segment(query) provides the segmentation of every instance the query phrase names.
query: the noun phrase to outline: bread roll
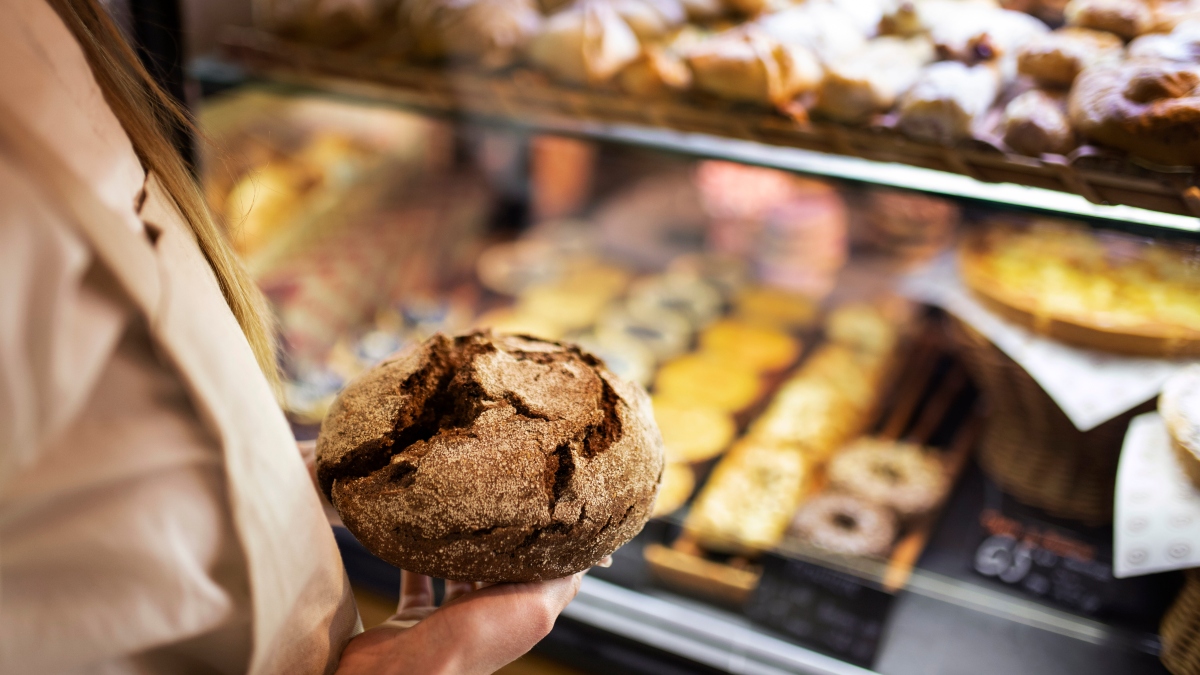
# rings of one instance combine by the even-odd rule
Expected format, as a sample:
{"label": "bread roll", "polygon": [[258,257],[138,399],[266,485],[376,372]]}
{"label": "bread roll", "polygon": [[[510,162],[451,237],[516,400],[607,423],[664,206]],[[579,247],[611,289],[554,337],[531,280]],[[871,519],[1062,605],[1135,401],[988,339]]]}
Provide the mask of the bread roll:
{"label": "bread roll", "polygon": [[1069,25],[1110,32],[1128,40],[1150,31],[1155,24],[1155,15],[1151,4],[1145,0],[1071,0],[1064,9],[1066,20]]}
{"label": "bread roll", "polygon": [[1006,108],[1003,123],[1005,143],[1015,151],[1034,157],[1047,153],[1066,154],[1076,146],[1076,137],[1066,113],[1065,96],[1060,93],[1034,89],[1024,93],[1013,99]]}
{"label": "bread roll", "polygon": [[938,144],[950,144],[971,136],[976,120],[988,111],[1000,92],[1002,79],[998,69],[990,64],[968,65],[955,61],[947,61],[932,64],[924,69],[913,86],[903,96],[899,105],[898,128],[915,139]]}
{"label": "bread roll", "polygon": [[576,348],[529,338],[474,332],[452,338],[440,334],[389,359],[349,384],[336,400],[322,426],[317,448],[317,475],[321,487],[353,534],[374,554],[402,569],[447,579],[470,581],[526,581],[563,577],[588,568],[636,535],[650,515],[663,467],[663,446],[645,390],[614,377],[598,360]]}
{"label": "bread roll", "polygon": [[1137,59],[1163,60],[1184,63],[1200,64],[1200,20],[1180,24],[1170,34],[1154,34],[1141,36],[1131,42],[1127,50],[1127,56],[1130,60]]}
{"label": "bread roll", "polygon": [[1020,49],[1017,56],[1019,72],[1030,76],[1041,85],[1048,87],[1069,87],[1079,73],[1089,65],[1120,58],[1123,51],[1123,42],[1115,34],[1078,27],[1067,27],[1035,38]]}
{"label": "bread roll", "polygon": [[551,16],[545,23],[543,30],[529,45],[528,56],[532,63],[561,80],[577,84],[597,84],[609,81],[619,72],[640,57],[642,50],[638,36],[614,6],[602,0],[588,0]]}
{"label": "bread roll", "polygon": [[779,106],[786,105],[802,93],[815,90],[822,78],[822,68],[813,52],[804,47],[780,43],[750,25],[721,33],[689,50],[684,57],[692,70],[694,85],[697,89],[727,100]]}
{"label": "bread roll", "polygon": [[935,55],[932,43],[925,37],[904,38],[896,37],[881,37],[869,42],[863,50],[828,64],[821,86],[816,110],[828,117],[848,123],[863,123],[874,115],[890,110],[898,99],[917,79],[923,67],[933,60]]}

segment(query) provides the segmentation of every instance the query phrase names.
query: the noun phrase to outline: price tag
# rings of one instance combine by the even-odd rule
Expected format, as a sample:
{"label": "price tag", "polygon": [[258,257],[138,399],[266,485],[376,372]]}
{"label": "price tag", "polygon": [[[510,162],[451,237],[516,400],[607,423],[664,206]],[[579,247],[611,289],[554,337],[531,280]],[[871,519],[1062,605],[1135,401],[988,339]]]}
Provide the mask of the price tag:
{"label": "price tag", "polygon": [[764,560],[764,573],[758,586],[746,604],[746,615],[754,620],[788,635],[804,645],[867,668],[871,667],[878,649],[884,622],[895,596],[871,585],[867,580],[799,560],[769,554]]}

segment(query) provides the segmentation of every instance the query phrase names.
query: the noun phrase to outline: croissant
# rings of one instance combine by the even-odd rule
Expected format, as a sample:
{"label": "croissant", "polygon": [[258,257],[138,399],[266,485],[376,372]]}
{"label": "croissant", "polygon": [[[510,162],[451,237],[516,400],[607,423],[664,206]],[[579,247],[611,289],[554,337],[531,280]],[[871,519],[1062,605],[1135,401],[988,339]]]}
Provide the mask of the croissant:
{"label": "croissant", "polygon": [[689,50],[685,58],[693,73],[694,86],[698,89],[728,100],[779,106],[785,106],[801,93],[815,90],[822,76],[822,68],[814,52],[802,46],[782,43],[751,26],[743,26],[717,35]]}
{"label": "croissant", "polygon": [[528,47],[527,56],[532,63],[562,80],[579,84],[597,84],[610,81],[616,74],[641,56],[642,48],[637,35],[612,3],[601,0],[586,0],[548,18],[541,33],[534,38]]}
{"label": "croissant", "polygon": [[417,54],[425,58],[446,58],[476,61],[489,68],[496,68],[510,65],[542,26],[542,16],[532,0],[403,0],[397,11],[398,19],[414,38]]}

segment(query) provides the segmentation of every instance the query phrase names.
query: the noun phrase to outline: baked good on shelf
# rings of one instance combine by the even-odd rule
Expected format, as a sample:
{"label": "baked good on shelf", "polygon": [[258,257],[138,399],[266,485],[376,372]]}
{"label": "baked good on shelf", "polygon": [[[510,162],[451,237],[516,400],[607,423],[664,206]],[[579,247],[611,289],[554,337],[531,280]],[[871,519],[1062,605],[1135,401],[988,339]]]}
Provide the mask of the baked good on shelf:
{"label": "baked good on shelf", "polygon": [[851,347],[860,351],[880,355],[890,354],[899,342],[901,326],[909,320],[912,310],[911,304],[899,298],[887,298],[872,302],[847,303],[831,311],[826,321],[825,334],[831,342]]}
{"label": "baked good on shelf", "polygon": [[866,122],[873,116],[891,109],[899,97],[915,82],[923,67],[934,60],[935,53],[931,42],[924,36],[909,38],[886,36],[871,40],[862,50],[829,62],[818,95],[816,110],[826,116],[839,121],[854,124]]}
{"label": "baked good on shelf", "polygon": [[470,581],[527,581],[567,576],[590,567],[638,533],[651,513],[664,465],[661,437],[654,423],[649,398],[641,388],[613,376],[595,358],[572,347],[527,338],[496,336],[484,331],[449,337],[441,334],[396,355],[351,382],[338,397],[324,421],[317,445],[317,479],[349,530],[373,553],[404,569],[447,579]]}
{"label": "baked good on shelf", "polygon": [[1049,153],[1065,155],[1077,146],[1076,135],[1067,116],[1065,94],[1039,89],[1032,89],[1016,97],[1006,106],[1002,123],[1004,141],[1009,148],[1026,155],[1036,157]]}
{"label": "baked good on shelf", "polygon": [[897,126],[905,134],[915,139],[932,143],[948,145],[972,136],[974,123],[989,110],[999,94],[1002,83],[1002,75],[994,64],[983,63],[971,66],[957,61],[945,61],[929,65],[922,71],[917,80],[900,99]]}
{"label": "baked good on shelf", "polygon": [[1032,15],[1052,26],[1060,26],[1065,22],[1064,11],[1068,0],[1000,0],[1000,5],[1006,9],[1024,12]]}
{"label": "baked good on shelf", "polygon": [[881,33],[898,35],[911,36],[930,32],[935,24],[943,16],[962,11],[964,6],[976,10],[985,10],[997,8],[1001,6],[994,0],[907,0],[890,3],[881,22]]}
{"label": "baked good on shelf", "polygon": [[807,460],[798,452],[789,448],[753,441],[744,441],[739,443],[719,462],[694,502],[685,522],[684,528],[710,550],[736,552],[767,549],[776,545],[781,539],[797,506],[810,489],[811,473]]}
{"label": "baked good on shelf", "polygon": [[750,323],[758,323],[788,329],[798,329],[810,326],[816,321],[819,310],[818,304],[811,297],[785,289],[769,286],[752,286],[741,289],[734,298],[733,316]]}
{"label": "baked good on shelf", "polygon": [[722,310],[722,300],[719,292],[707,283],[695,277],[666,274],[643,278],[630,288],[626,303],[630,312],[639,316],[651,317],[665,311],[676,313],[688,320],[692,327],[698,329],[710,323]]}
{"label": "baked good on shelf", "polygon": [[1123,45],[1122,39],[1112,33],[1079,27],[1066,27],[1034,38],[1017,52],[1018,71],[1031,77],[1041,85],[1048,87],[1069,87],[1078,75],[1085,67],[1107,60],[1117,59],[1122,55]]}
{"label": "baked good on shelf", "polygon": [[693,463],[706,461],[720,455],[733,439],[736,432],[736,425],[731,415],[720,409],[689,403],[674,401],[661,395],[655,395],[652,400],[655,418],[663,435],[666,457],[670,462]]}
{"label": "baked good on shelf", "polygon": [[777,12],[767,13],[758,17],[751,24],[768,36],[782,44],[800,46],[810,49],[822,63],[827,63],[860,50],[865,44],[868,33],[854,23],[854,19],[839,7],[831,3],[819,1],[801,3]]}
{"label": "baked good on shelf", "polygon": [[588,327],[594,323],[611,300],[611,295],[608,289],[570,284],[560,284],[554,283],[533,286],[524,290],[518,297],[516,308],[523,315],[537,317],[545,322],[559,326],[564,332]]}
{"label": "baked good on shelf", "polygon": [[528,43],[542,28],[542,14],[532,0],[404,0],[397,6],[397,20],[413,36],[418,55],[425,58],[445,58],[469,60],[490,68],[499,68],[512,64]]}
{"label": "baked good on shelf", "polygon": [[929,512],[939,504],[945,496],[949,486],[942,463],[937,457],[919,445],[871,438],[861,438],[834,456],[828,465],[827,472],[830,487],[889,508],[903,518],[915,517]]}
{"label": "baked good on shelf", "polygon": [[995,8],[989,8],[962,2],[952,2],[933,13],[927,19],[928,33],[941,57],[972,63],[987,61],[1010,61],[1024,45],[1049,31],[1048,27],[1041,21],[1025,13]]}
{"label": "baked good on shelf", "polygon": [[688,347],[692,334],[691,326],[686,319],[674,312],[664,311],[649,315],[636,315],[623,308],[614,308],[605,312],[597,323],[595,331],[597,339],[602,342],[617,344],[623,341],[633,341],[641,344],[658,360],[668,359],[684,352]]}
{"label": "baked good on shelf", "polygon": [[691,495],[695,487],[695,475],[693,469],[687,465],[668,461],[664,468],[660,488],[650,517],[660,517],[668,515],[678,510],[687,500]]}
{"label": "baked good on shelf", "polygon": [[790,527],[790,535],[832,552],[847,555],[878,557],[884,556],[890,550],[898,532],[896,518],[888,509],[856,496],[831,492],[821,494],[805,502],[796,513]]}
{"label": "baked good on shelf", "polygon": [[966,285],[994,311],[1009,320],[1063,341],[1100,350],[1156,356],[1200,355],[1200,271],[1196,266],[1196,251],[1165,243],[1149,244],[1111,234],[1100,235],[1077,223],[1038,219],[1028,226],[999,222],[977,229],[959,248],[959,270]]}
{"label": "baked good on shelf", "polygon": [[1068,109],[1071,121],[1083,136],[1159,164],[1178,166],[1200,166],[1200,65],[1148,60],[1131,60],[1122,63],[1102,64],[1087,68],[1076,81],[1069,96]]}
{"label": "baked good on shelf", "polygon": [[1068,24],[1113,33],[1127,40],[1150,31],[1156,23],[1153,3],[1145,0],[1071,0],[1064,9],[1064,15]]}
{"label": "baked good on shelf", "polygon": [[763,385],[757,372],[743,364],[701,353],[695,353],[676,358],[663,364],[656,375],[654,386],[655,394],[683,405],[693,405],[713,408],[732,413],[743,410],[756,401],[762,392]]}
{"label": "baked good on shelf", "polygon": [[474,323],[474,327],[490,329],[499,334],[524,335],[546,340],[557,340],[563,337],[564,329],[560,325],[541,317],[522,312],[512,307],[505,307],[489,311],[479,316]]}
{"label": "baked good on shelf", "polygon": [[1200,18],[1182,23],[1169,33],[1143,35],[1130,42],[1126,51],[1127,56],[1130,60],[1137,59],[1154,59],[1187,63],[1200,63]]}
{"label": "baked good on shelf", "polygon": [[703,32],[691,26],[687,26],[662,40],[644,44],[642,56],[619,73],[618,81],[623,91],[639,96],[649,96],[688,90],[692,84],[692,73],[683,56],[687,49],[701,41],[704,36]]}
{"label": "baked good on shelf", "polygon": [[1193,483],[1200,487],[1200,366],[1192,365],[1171,378],[1164,386],[1158,402],[1158,408],[1167,427],[1171,439],[1172,447],[1182,466]]}
{"label": "baked good on shelf", "polygon": [[815,461],[822,461],[834,453],[844,442],[855,434],[861,425],[861,411],[850,405],[839,383],[818,378],[797,378],[786,383],[777,394],[767,411],[754,422],[747,436],[762,441],[793,448]]}
{"label": "baked good on shelf", "polygon": [[602,339],[593,333],[579,335],[571,335],[571,341],[601,359],[610,370],[619,376],[643,386],[650,386],[656,362],[654,355],[644,343],[631,339],[626,336],[609,334]]}
{"label": "baked good on shelf", "polygon": [[887,361],[877,355],[863,352],[842,344],[825,344],[815,351],[804,364],[797,378],[790,381],[782,386],[776,397],[781,406],[785,406],[792,392],[798,383],[817,381],[829,384],[839,395],[838,405],[854,411],[858,415],[868,414],[878,398]]}
{"label": "baked good on shelf", "polygon": [[545,22],[542,30],[529,44],[526,55],[534,65],[562,80],[576,84],[597,84],[607,82],[624,68],[638,59],[641,54],[641,44],[637,35],[613,5],[603,0],[584,0],[549,17]]}
{"label": "baked good on shelf", "polygon": [[687,18],[685,8],[679,0],[608,0],[637,36],[643,40],[650,40],[661,36],[683,24]]}
{"label": "baked good on shelf", "polygon": [[716,355],[723,359],[745,364],[755,370],[765,372],[781,370],[792,364],[800,353],[801,342],[782,330],[731,319],[726,319],[711,324],[699,336],[700,351]]}
{"label": "baked good on shelf", "polygon": [[751,26],[742,26],[716,34],[687,50],[684,57],[692,71],[694,88],[726,100],[784,107],[802,93],[814,91],[822,76],[822,68],[814,53],[806,47],[782,43]]}

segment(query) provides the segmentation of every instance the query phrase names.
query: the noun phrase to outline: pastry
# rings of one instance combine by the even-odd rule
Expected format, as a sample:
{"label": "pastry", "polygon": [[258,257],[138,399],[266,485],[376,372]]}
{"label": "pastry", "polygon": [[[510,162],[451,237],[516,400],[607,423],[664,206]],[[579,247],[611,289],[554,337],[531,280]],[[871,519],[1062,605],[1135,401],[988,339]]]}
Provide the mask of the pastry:
{"label": "pastry", "polygon": [[668,274],[697,278],[709,284],[718,290],[724,298],[729,298],[749,283],[750,271],[747,262],[743,259],[736,256],[711,253],[684,254],[672,260],[667,270]]}
{"label": "pastry", "polygon": [[678,41],[645,45],[641,57],[620,72],[618,81],[623,91],[638,96],[652,96],[672,92],[683,92],[692,86],[692,74],[681,53],[699,39],[693,31],[685,31],[680,34],[690,36]]}
{"label": "pastry", "polygon": [[735,297],[733,315],[737,318],[749,323],[757,323],[787,329],[797,329],[811,326],[816,320],[818,312],[818,304],[810,297],[784,289],[768,286],[753,286],[742,289]]}
{"label": "pastry", "polygon": [[801,348],[801,342],[782,330],[748,323],[732,319],[725,319],[712,324],[702,332],[699,338],[700,349],[704,352],[718,356],[723,359],[745,364],[752,369],[762,372],[779,371],[789,366],[796,360]]}
{"label": "pastry", "polygon": [[825,332],[828,339],[833,343],[847,346],[860,351],[881,355],[888,355],[895,348],[900,336],[898,325],[906,320],[911,308],[906,302],[897,299],[893,304],[881,299],[878,303],[857,302],[844,304],[832,311],[827,318]]}
{"label": "pastry", "polygon": [[317,445],[317,477],[321,488],[354,536],[374,554],[405,570],[452,580],[504,582],[559,578],[589,568],[638,533],[651,513],[664,463],[661,437],[654,423],[650,402],[643,390],[612,375],[595,358],[572,347],[527,338],[495,336],[485,331],[450,337],[439,334],[387,360],[350,383],[337,398],[323,424]]}
{"label": "pastry", "polygon": [[1119,59],[1123,52],[1123,42],[1116,34],[1080,27],[1066,27],[1046,34],[1037,36],[1021,48],[1017,54],[1018,69],[1020,73],[1030,76],[1041,85],[1047,87],[1069,87],[1078,75],[1085,67],[1108,60]]}
{"label": "pastry", "polygon": [[918,445],[863,437],[835,455],[828,465],[827,474],[830,487],[889,508],[905,519],[928,513],[942,501],[948,489],[948,484],[943,466],[937,457]]}
{"label": "pastry", "polygon": [[594,334],[585,334],[571,337],[572,342],[601,359],[609,370],[621,377],[644,386],[650,386],[656,362],[655,356],[644,343],[619,334],[609,334],[603,339]]}
{"label": "pastry", "polygon": [[862,242],[887,255],[905,262],[923,262],[943,250],[950,242],[960,219],[960,209],[955,201],[907,191],[875,188],[868,191],[865,212],[859,223],[859,236]]}
{"label": "pastry", "polygon": [[397,9],[397,18],[415,39],[416,48],[419,55],[426,58],[444,58],[469,60],[490,68],[500,68],[511,64],[534,36],[542,29],[543,16],[532,0],[402,0]]}
{"label": "pastry", "polygon": [[695,500],[683,527],[711,550],[737,552],[772,548],[780,541],[798,504],[808,492],[811,474],[807,460],[793,449],[751,441],[745,441],[736,445],[718,464]]}
{"label": "pastry", "polygon": [[1200,274],[1195,265],[1195,251],[1164,243],[1149,244],[1114,234],[1098,235],[1082,224],[1040,219],[1027,226],[996,222],[973,233],[959,249],[959,270],[966,285],[991,308],[1006,319],[1068,343],[1094,349],[1155,356],[1200,355]]}
{"label": "pastry", "polygon": [[685,504],[695,487],[695,475],[691,467],[685,464],[669,462],[665,465],[661,483],[651,516],[655,518],[668,515],[676,511]]}
{"label": "pastry", "polygon": [[819,495],[805,502],[797,512],[791,524],[790,531],[793,536],[835,553],[860,556],[881,557],[889,551],[895,539],[898,529],[895,516],[886,509],[854,496],[846,494],[827,493]]}
{"label": "pastry", "polygon": [[778,12],[763,14],[751,24],[773,40],[786,45],[801,46],[812,51],[822,63],[829,63],[859,51],[866,45],[867,33],[857,26],[850,15],[829,2],[818,1],[801,3]]}
{"label": "pastry", "polygon": [[690,354],[669,361],[660,368],[655,378],[654,391],[656,395],[683,405],[693,405],[713,408],[731,413],[740,411],[748,407],[757,400],[762,391],[762,383],[757,373],[743,364],[702,354]]}
{"label": "pastry", "polygon": [[1012,59],[1024,45],[1049,31],[1048,27],[1041,21],[1024,13],[995,8],[985,8],[962,2],[952,2],[930,14],[927,20],[929,35],[941,57],[962,61],[969,64],[987,61],[1007,61]]}
{"label": "pastry", "polygon": [[641,46],[638,36],[613,5],[603,0],[585,0],[553,15],[546,20],[542,31],[531,42],[527,51],[528,58],[533,64],[564,81],[577,84],[597,84],[607,82],[623,69],[641,56]]}
{"label": "pastry", "polygon": [[884,36],[871,41],[859,52],[837,59],[827,64],[825,76],[820,87],[816,110],[829,118],[852,124],[864,123],[873,116],[891,109],[899,97],[915,82],[923,67],[934,59],[933,44],[923,36],[905,38]]}
{"label": "pastry", "polygon": [[1071,0],[1064,9],[1064,15],[1068,24],[1113,33],[1127,40],[1150,31],[1155,23],[1154,11],[1151,3],[1144,0]]}
{"label": "pastry", "polygon": [[683,4],[678,0],[608,0],[637,36],[644,41],[659,37],[683,24],[687,17]]}
{"label": "pastry", "polygon": [[1195,64],[1200,63],[1200,19],[1182,23],[1168,34],[1152,34],[1140,36],[1131,42],[1127,49],[1127,58],[1131,60],[1138,59],[1153,59]]}
{"label": "pastry", "polygon": [[1192,365],[1170,379],[1165,385],[1159,398],[1158,407],[1169,432],[1173,449],[1185,471],[1193,483],[1200,487],[1200,366]]}
{"label": "pastry", "polygon": [[814,53],[803,46],[781,43],[752,26],[743,26],[717,34],[686,51],[685,59],[692,71],[694,87],[698,90],[728,100],[781,107],[790,104],[798,95],[816,90],[822,76],[822,69]]}
{"label": "pastry", "polygon": [[726,412],[718,409],[676,402],[659,395],[652,398],[655,418],[662,433],[666,457],[669,462],[693,463],[705,461],[717,456],[726,449],[736,433],[736,426],[731,416]]}
{"label": "pastry", "polygon": [[611,297],[607,289],[596,287],[590,289],[576,285],[545,284],[531,287],[522,292],[518,298],[516,309],[520,314],[536,318],[548,324],[558,326],[562,332],[588,327],[593,324],[610,301]]}
{"label": "pastry", "polygon": [[972,136],[974,123],[989,110],[1000,92],[1002,78],[997,68],[989,64],[968,65],[955,61],[946,61],[928,65],[901,99],[898,108],[898,126],[903,133],[915,139],[927,142],[948,145]]}
{"label": "pastry", "polygon": [[1075,133],[1067,116],[1065,95],[1035,88],[1016,97],[1006,106],[1002,123],[1005,144],[1014,151],[1036,158],[1047,153],[1065,155],[1075,148],[1077,144]]}
{"label": "pastry", "polygon": [[838,405],[856,411],[859,415],[869,413],[880,395],[879,391],[886,361],[873,354],[867,353],[842,344],[830,343],[819,347],[804,364],[796,378],[783,385],[776,396],[776,401],[783,406],[798,383],[819,381],[829,384],[839,395]]}
{"label": "pastry", "polygon": [[1163,61],[1132,60],[1089,67],[1081,74],[1072,88],[1068,101],[1068,110],[1071,121],[1083,136],[1159,164],[1185,166],[1200,165],[1200,64],[1186,64]]}
{"label": "pastry", "polygon": [[860,426],[861,412],[846,404],[846,399],[837,383],[817,378],[801,378],[789,381],[778,393],[765,413],[756,420],[749,430],[749,437],[760,441],[792,448],[814,461],[824,461],[856,432]]}
{"label": "pastry", "polygon": [[711,322],[723,308],[720,293],[707,283],[693,277],[668,275],[643,278],[630,288],[627,304],[630,313],[636,316],[652,317],[663,312],[673,312],[685,318],[695,330]]}
{"label": "pastry", "polygon": [[603,343],[616,344],[626,340],[640,343],[658,360],[668,359],[684,352],[688,347],[692,333],[690,324],[685,318],[674,312],[663,311],[650,315],[635,315],[623,308],[615,308],[603,315],[596,327],[596,338]]}

